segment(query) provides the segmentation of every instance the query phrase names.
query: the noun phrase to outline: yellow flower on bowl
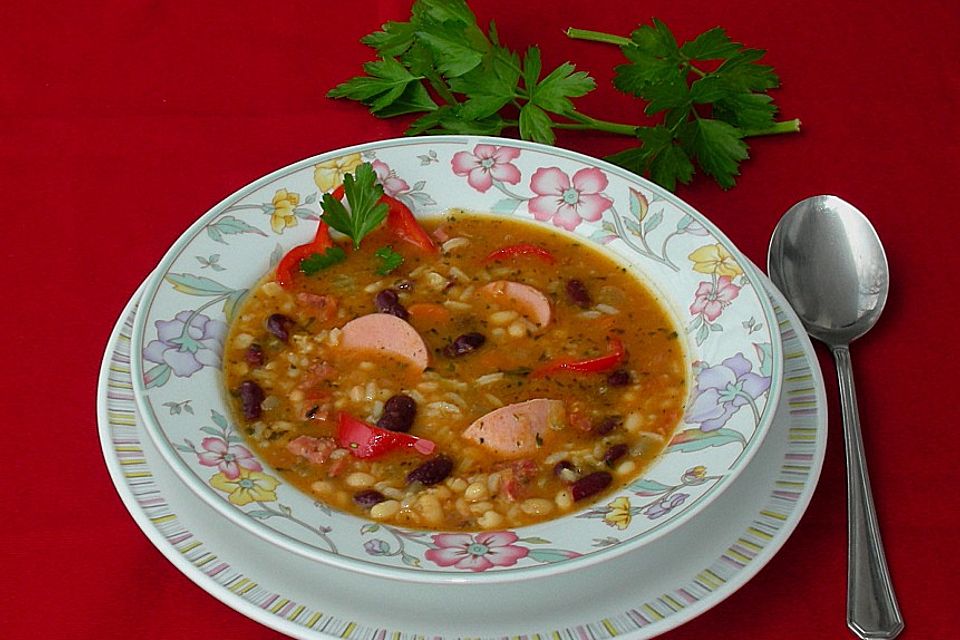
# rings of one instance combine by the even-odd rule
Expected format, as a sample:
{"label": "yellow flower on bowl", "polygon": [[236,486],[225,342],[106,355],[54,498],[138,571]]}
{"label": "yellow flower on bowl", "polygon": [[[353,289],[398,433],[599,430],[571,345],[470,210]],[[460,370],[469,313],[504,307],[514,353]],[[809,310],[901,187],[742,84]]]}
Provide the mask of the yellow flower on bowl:
{"label": "yellow flower on bowl", "polygon": [[253,502],[268,502],[277,500],[275,489],[280,484],[278,480],[264,473],[241,470],[240,476],[230,480],[221,472],[210,478],[210,484],[215,488],[228,494],[228,501],[238,506],[243,506]]}
{"label": "yellow flower on bowl", "polygon": [[287,191],[286,189],[279,189],[276,193],[272,201],[274,209],[271,215],[270,225],[273,231],[278,234],[282,233],[285,228],[297,225],[297,220],[294,210],[299,204],[299,194]]}
{"label": "yellow flower on bowl", "polygon": [[703,245],[687,257],[694,262],[693,270],[700,273],[711,274],[733,278],[743,273],[742,269],[725,247],[720,244]]}
{"label": "yellow flower on bowl", "polygon": [[361,153],[355,153],[336,158],[317,164],[314,168],[314,180],[321,191],[328,192],[341,185],[346,174],[353,173],[362,162]]}
{"label": "yellow flower on bowl", "polygon": [[609,511],[605,516],[603,520],[606,524],[613,526],[620,530],[625,530],[629,525],[632,518],[630,501],[628,497],[619,497],[608,504]]}

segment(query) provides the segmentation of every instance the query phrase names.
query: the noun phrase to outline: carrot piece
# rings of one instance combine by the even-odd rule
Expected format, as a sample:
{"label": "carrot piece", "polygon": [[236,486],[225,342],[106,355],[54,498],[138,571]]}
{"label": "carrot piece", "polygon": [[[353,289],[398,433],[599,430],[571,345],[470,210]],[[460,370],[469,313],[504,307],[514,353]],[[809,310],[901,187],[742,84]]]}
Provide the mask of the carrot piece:
{"label": "carrot piece", "polygon": [[451,314],[448,309],[441,304],[435,303],[413,303],[406,309],[415,319],[439,323],[449,320]]}

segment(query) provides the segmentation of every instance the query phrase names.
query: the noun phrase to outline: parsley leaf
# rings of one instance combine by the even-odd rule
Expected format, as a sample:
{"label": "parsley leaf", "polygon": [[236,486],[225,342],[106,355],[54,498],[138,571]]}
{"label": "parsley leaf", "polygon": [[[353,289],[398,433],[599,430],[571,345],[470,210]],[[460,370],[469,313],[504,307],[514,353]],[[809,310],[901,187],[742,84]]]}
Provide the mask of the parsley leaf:
{"label": "parsley leaf", "polygon": [[404,262],[404,257],[400,254],[394,251],[391,246],[384,246],[376,250],[374,254],[381,261],[380,266],[376,269],[376,273],[380,275],[387,275],[397,269]]}
{"label": "parsley leaf", "polygon": [[418,114],[404,133],[413,135],[445,133],[500,136],[513,129],[521,138],[554,145],[557,129],[595,131],[632,137],[634,146],[607,158],[672,190],[691,181],[697,168],[714,178],[722,188],[732,187],[748,152],[746,137],[799,131],[799,120],[777,121],[777,109],[767,91],[779,87],[779,78],[772,68],[759,62],[766,52],[734,42],[720,26],[709,29],[689,40],[680,43],[666,24],[656,18],[638,27],[627,37],[573,28],[566,31],[570,38],[618,45],[627,61],[614,68],[614,88],[643,101],[643,112],[649,121],[635,124],[602,121],[578,110],[574,102],[597,88],[593,78],[566,61],[544,75],[540,48],[531,45],[521,55],[502,44],[493,22],[485,32],[465,0],[414,0],[408,22],[390,21],[360,40],[375,51],[377,59],[363,65],[364,74],[346,81],[329,90],[328,97],[354,100],[367,106],[373,115],[384,118],[405,114]]}
{"label": "parsley leaf", "polygon": [[660,126],[638,128],[635,133],[641,144],[641,151],[627,150],[607,159],[645,174],[670,189],[691,179],[694,172],[694,162],[724,189],[734,186],[741,162],[749,157],[747,144],[742,140],[747,136],[796,130],[800,122],[776,123],[777,110],[766,90],[777,87],[780,81],[771,67],[757,63],[765,52],[733,42],[722,28],[715,27],[680,45],[665,24],[654,18],[651,25],[641,26],[619,44],[629,63],[616,67],[614,85],[622,91],[647,101],[645,114],[661,118]]}
{"label": "parsley leaf", "polygon": [[347,257],[345,251],[340,246],[334,246],[326,249],[323,254],[316,252],[301,260],[299,265],[300,271],[307,275],[314,275],[322,270],[344,261]]}
{"label": "parsley leaf", "polygon": [[329,193],[324,194],[321,205],[323,209],[322,219],[332,228],[352,238],[354,249],[358,248],[363,238],[383,222],[387,214],[388,206],[380,201],[384,190],[376,181],[376,175],[370,163],[363,163],[357,167],[355,173],[345,175],[343,181],[344,193],[350,206],[349,212],[341,201],[336,199]]}

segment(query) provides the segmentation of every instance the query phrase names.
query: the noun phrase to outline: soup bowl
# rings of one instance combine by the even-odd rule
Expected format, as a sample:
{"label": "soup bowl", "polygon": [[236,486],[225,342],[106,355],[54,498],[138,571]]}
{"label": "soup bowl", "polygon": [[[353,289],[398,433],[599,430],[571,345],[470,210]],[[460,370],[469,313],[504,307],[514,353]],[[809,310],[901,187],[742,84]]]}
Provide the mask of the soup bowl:
{"label": "soup bowl", "polygon": [[[510,581],[571,570],[634,551],[694,518],[729,486],[750,461],[769,429],[780,393],[783,356],[774,311],[754,267],[710,221],[670,193],[630,172],[593,158],[552,147],[500,138],[442,136],[386,140],[328,152],[285,167],[237,191],[199,218],[169,250],[146,285],[135,320],[131,349],[135,396],[151,438],[179,479],[223,517],[263,539],[265,554],[274,544],[322,564],[383,577],[426,582]],[[380,523],[333,509],[291,485],[243,439],[225,391],[221,364],[228,327],[251,289],[290,248],[308,242],[316,232],[320,199],[363,162],[371,163],[386,194],[406,204],[419,217],[438,216],[453,209],[545,225],[598,248],[638,277],[672,316],[686,354],[688,396],[684,414],[660,456],[641,475],[617,491],[555,519],[512,529],[465,532],[413,529]]]}

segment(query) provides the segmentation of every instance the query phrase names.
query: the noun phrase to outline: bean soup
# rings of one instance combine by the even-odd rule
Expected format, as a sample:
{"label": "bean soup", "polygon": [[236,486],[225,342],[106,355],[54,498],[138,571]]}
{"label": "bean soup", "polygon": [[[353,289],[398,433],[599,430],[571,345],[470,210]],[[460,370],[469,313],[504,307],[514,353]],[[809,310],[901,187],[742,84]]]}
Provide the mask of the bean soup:
{"label": "bean soup", "polygon": [[605,496],[637,478],[665,446],[683,414],[687,391],[687,358],[674,321],[649,290],[630,270],[576,237],[530,223],[457,211],[420,223],[436,246],[431,250],[400,240],[385,228],[373,230],[357,249],[344,242],[315,275],[269,273],[253,288],[237,314],[225,346],[224,373],[235,416],[251,446],[288,481],[330,507],[384,523],[414,528],[471,531],[519,527],[562,516]]}

